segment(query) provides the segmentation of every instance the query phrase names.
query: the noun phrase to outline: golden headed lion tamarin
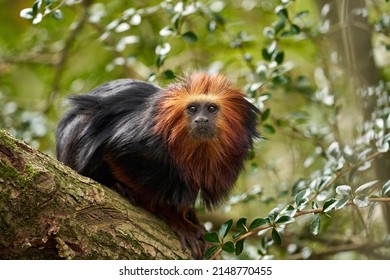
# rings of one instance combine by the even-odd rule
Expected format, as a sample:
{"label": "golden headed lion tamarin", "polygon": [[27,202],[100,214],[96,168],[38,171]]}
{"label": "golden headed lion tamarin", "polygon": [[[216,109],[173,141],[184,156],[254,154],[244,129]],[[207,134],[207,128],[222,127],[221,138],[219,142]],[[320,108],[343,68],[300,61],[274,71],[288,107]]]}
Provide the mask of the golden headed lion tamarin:
{"label": "golden headed lion tamarin", "polygon": [[198,196],[208,210],[216,206],[226,198],[232,189],[254,140],[258,135],[256,128],[258,120],[258,109],[245,99],[245,95],[229,83],[225,77],[219,74],[210,75],[202,72],[198,72],[187,76],[163,89],[151,84],[130,79],[121,79],[109,82],[84,95],[71,96],[73,107],[67,111],[58,126],[56,137],[58,159],[82,174],[116,190],[136,204],[141,206],[164,219],[180,238],[184,250],[189,244],[194,258],[201,258],[204,250],[203,230],[198,221],[194,208]]}

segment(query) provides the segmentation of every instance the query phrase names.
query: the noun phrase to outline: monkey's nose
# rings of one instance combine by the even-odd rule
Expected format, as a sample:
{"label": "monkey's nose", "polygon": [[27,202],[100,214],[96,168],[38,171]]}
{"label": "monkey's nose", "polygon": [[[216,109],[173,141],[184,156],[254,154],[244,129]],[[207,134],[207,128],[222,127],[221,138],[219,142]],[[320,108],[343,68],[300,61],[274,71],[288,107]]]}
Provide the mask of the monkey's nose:
{"label": "monkey's nose", "polygon": [[204,117],[199,117],[195,119],[195,123],[200,125],[208,123],[209,119],[208,121],[208,118]]}

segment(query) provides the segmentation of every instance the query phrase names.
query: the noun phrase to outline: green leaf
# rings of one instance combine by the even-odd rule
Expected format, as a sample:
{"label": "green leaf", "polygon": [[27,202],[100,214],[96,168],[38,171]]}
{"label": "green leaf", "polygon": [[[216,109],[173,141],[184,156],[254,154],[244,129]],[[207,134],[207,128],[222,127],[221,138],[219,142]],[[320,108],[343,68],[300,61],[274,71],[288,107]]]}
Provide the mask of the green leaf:
{"label": "green leaf", "polygon": [[209,248],[207,250],[204,255],[205,260],[206,259],[210,258],[212,254],[216,251],[219,246],[215,245],[214,245]]}
{"label": "green leaf", "polygon": [[214,232],[210,232],[212,233],[207,233],[204,235],[204,239],[208,242],[215,243],[220,243],[220,240],[218,234]]}
{"label": "green leaf", "polygon": [[241,231],[239,231],[232,234],[232,237],[233,239],[237,239],[239,237],[243,234],[247,232],[248,231],[243,230]]}
{"label": "green leaf", "polygon": [[364,184],[363,184],[356,189],[355,193],[357,194],[361,192],[365,191],[375,185],[379,180],[375,180],[373,181],[368,182]]}
{"label": "green leaf", "polygon": [[337,205],[338,201],[337,199],[333,198],[330,199],[326,201],[325,202],[323,206],[323,212],[326,213],[332,210]]}
{"label": "green leaf", "polygon": [[267,68],[264,64],[260,64],[257,68],[256,71],[259,77],[260,81],[262,81],[266,80],[267,76]]}
{"label": "green leaf", "polygon": [[54,19],[58,20],[62,20],[64,17],[62,11],[58,9],[57,9],[53,11],[52,15]]}
{"label": "green leaf", "polygon": [[275,244],[280,245],[281,245],[281,239],[280,235],[276,229],[274,227],[272,230],[272,238],[275,243]]}
{"label": "green leaf", "polygon": [[245,217],[241,218],[236,222],[236,226],[238,230],[243,231],[241,230],[246,230],[246,226],[247,218],[243,218]]}
{"label": "green leaf", "polygon": [[167,70],[163,72],[162,75],[165,79],[174,79],[176,77],[175,73],[171,70]]}
{"label": "green leaf", "polygon": [[226,236],[229,232],[232,226],[233,222],[233,220],[231,219],[229,220],[223,224],[221,226],[219,230],[219,235],[221,238],[225,238]]}
{"label": "green leaf", "polygon": [[280,18],[285,19],[289,18],[288,17],[288,13],[287,9],[283,6],[278,6],[275,8],[275,12]]}
{"label": "green leaf", "polygon": [[229,241],[223,244],[222,245],[221,247],[223,251],[230,253],[234,253],[235,251],[235,246],[233,242],[231,241]]}
{"label": "green leaf", "polygon": [[382,190],[382,195],[386,195],[390,190],[390,180],[389,180],[383,185]]}
{"label": "green leaf", "polygon": [[176,13],[171,19],[171,23],[172,23],[176,30],[179,29],[180,23],[181,23],[181,19],[182,17],[180,13]]}
{"label": "green leaf", "polygon": [[344,197],[338,200],[335,206],[336,211],[337,210],[342,208],[349,202],[350,198],[347,196]]}
{"label": "green leaf", "polygon": [[[282,18],[280,18],[276,23],[275,25],[274,23],[274,30],[275,34],[277,34],[282,30],[285,28],[286,24],[286,19]],[[273,38],[272,36],[271,38]]]}
{"label": "green leaf", "polygon": [[166,57],[165,55],[161,56],[163,55],[158,55],[157,58],[156,62],[156,66],[159,68],[160,67],[164,64]]}
{"label": "green leaf", "polygon": [[336,193],[342,195],[346,196],[350,196],[351,194],[351,190],[352,190],[350,186],[346,185],[340,185],[336,187]]}
{"label": "green leaf", "polygon": [[243,251],[244,245],[244,240],[246,239],[241,239],[243,240],[239,240],[236,244],[235,248],[235,252],[236,256],[240,255]]}
{"label": "green leaf", "polygon": [[302,200],[307,199],[309,197],[310,193],[311,192],[309,188],[307,188],[302,190],[298,193],[297,194],[294,199],[295,203],[299,206],[300,205]]}
{"label": "green leaf", "polygon": [[268,124],[265,124],[264,123],[263,128],[266,133],[273,134],[277,131],[275,129],[272,125]]}
{"label": "green leaf", "polygon": [[297,19],[305,16],[309,14],[310,13],[306,10],[298,12],[295,16],[294,14],[294,18]]}
{"label": "green leaf", "polygon": [[296,214],[297,210],[293,205],[290,204],[280,212],[280,215],[292,217]]}
{"label": "green leaf", "polygon": [[267,120],[270,114],[270,108],[266,108],[261,114],[261,119],[263,122]]}
{"label": "green leaf", "polygon": [[263,59],[265,59],[267,61],[271,61],[272,55],[273,54],[269,54],[266,48],[263,48],[262,51],[262,55]]}
{"label": "green leaf", "polygon": [[40,9],[42,4],[42,0],[36,0],[33,5],[32,10],[34,18],[38,13],[39,9]]}
{"label": "green leaf", "polygon": [[183,34],[182,33],[182,37],[186,42],[193,43],[198,41],[198,38],[194,32],[190,31],[187,32]]}
{"label": "green leaf", "polygon": [[263,29],[263,34],[266,38],[271,39],[273,39],[275,37],[275,33],[276,33],[274,28],[268,26]]}
{"label": "green leaf", "polygon": [[275,57],[275,61],[279,64],[283,63],[284,59],[284,53],[282,50],[280,53],[279,51]]}
{"label": "green leaf", "polygon": [[288,224],[293,222],[296,220],[292,217],[288,216],[283,216],[279,218],[278,218],[275,223],[278,224]]}
{"label": "green leaf", "polygon": [[218,26],[223,27],[225,24],[225,20],[222,16],[218,15],[214,15],[216,16],[210,20],[207,24],[207,28],[210,33],[215,32],[218,27]]}
{"label": "green leaf", "polygon": [[292,35],[296,35],[300,33],[301,31],[300,27],[294,24],[292,24],[291,27],[290,31]]}
{"label": "green leaf", "polygon": [[319,232],[321,224],[320,219],[320,215],[316,215],[312,222],[311,221],[310,230],[313,235],[317,235]]}
{"label": "green leaf", "polygon": [[275,86],[279,86],[287,84],[289,82],[289,78],[284,75],[277,75],[279,76],[275,76],[272,80],[272,82]]}
{"label": "green leaf", "polygon": [[268,216],[268,220],[269,220],[271,224],[274,224],[277,217],[279,213],[279,208],[275,207],[277,208],[272,209],[269,214]]}
{"label": "green leaf", "polygon": [[282,127],[288,127],[289,123],[288,125],[288,122],[282,119],[277,119],[276,122],[277,126]]}
{"label": "green leaf", "polygon": [[251,224],[250,223],[249,230],[253,230],[255,228],[259,227],[268,223],[269,222],[268,219],[260,218],[255,219]]}

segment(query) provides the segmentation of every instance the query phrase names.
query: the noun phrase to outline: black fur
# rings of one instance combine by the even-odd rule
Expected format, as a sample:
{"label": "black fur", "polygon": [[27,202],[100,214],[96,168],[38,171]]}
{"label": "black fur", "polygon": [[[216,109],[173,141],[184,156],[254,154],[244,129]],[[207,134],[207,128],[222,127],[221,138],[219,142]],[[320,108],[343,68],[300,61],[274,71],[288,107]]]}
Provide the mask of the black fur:
{"label": "black fur", "polygon": [[[57,155],[58,159],[81,174],[91,178],[109,187],[116,188],[119,182],[115,179],[110,168],[105,159],[107,155],[125,170],[128,177],[135,182],[134,189],[142,188],[142,193],[147,193],[151,204],[168,204],[179,209],[193,206],[196,200],[197,192],[183,182],[178,171],[174,166],[171,159],[161,138],[152,134],[156,107],[156,103],[163,91],[159,87],[143,82],[127,79],[121,79],[106,83],[87,94],[70,97],[73,106],[64,116],[58,126],[56,137],[57,141]],[[130,189],[126,196],[133,198]]]}

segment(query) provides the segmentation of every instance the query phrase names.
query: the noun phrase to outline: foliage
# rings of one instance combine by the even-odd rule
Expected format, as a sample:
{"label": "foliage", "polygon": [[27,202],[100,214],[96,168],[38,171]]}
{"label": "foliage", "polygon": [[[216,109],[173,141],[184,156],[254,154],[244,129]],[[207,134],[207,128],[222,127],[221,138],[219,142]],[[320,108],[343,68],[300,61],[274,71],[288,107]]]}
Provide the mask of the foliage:
{"label": "foliage", "polygon": [[[345,85],[342,74],[336,82],[322,44],[327,32],[318,17],[315,2],[294,0],[242,1],[133,1],[130,7],[127,1],[71,1],[37,0],[28,7],[21,7],[20,16],[27,20],[16,27],[24,31],[18,38],[12,33],[0,59],[0,70],[2,82],[0,100],[6,106],[1,114],[0,126],[44,149],[52,149],[52,130],[62,111],[62,97],[70,93],[82,93],[107,80],[125,76],[166,84],[188,70],[201,68],[211,72],[222,71],[243,88],[252,102],[261,110],[261,130],[266,140],[257,143],[246,172],[240,177],[239,189],[219,211],[227,222],[212,221],[213,215],[205,217],[211,229],[204,238],[212,244],[205,257],[244,258],[390,258],[389,241],[382,212],[382,205],[390,202],[390,180],[377,180],[374,166],[388,164],[383,159],[389,153],[390,133],[390,118],[388,69],[382,69],[383,79],[364,92],[376,103],[369,118],[364,118],[356,102],[356,90]],[[381,35],[378,45],[388,46],[389,22],[384,2],[378,0],[366,11],[373,15],[370,23],[376,35]],[[27,88],[33,92],[33,105],[26,101],[23,93]],[[19,71],[27,77],[20,82]]]}

